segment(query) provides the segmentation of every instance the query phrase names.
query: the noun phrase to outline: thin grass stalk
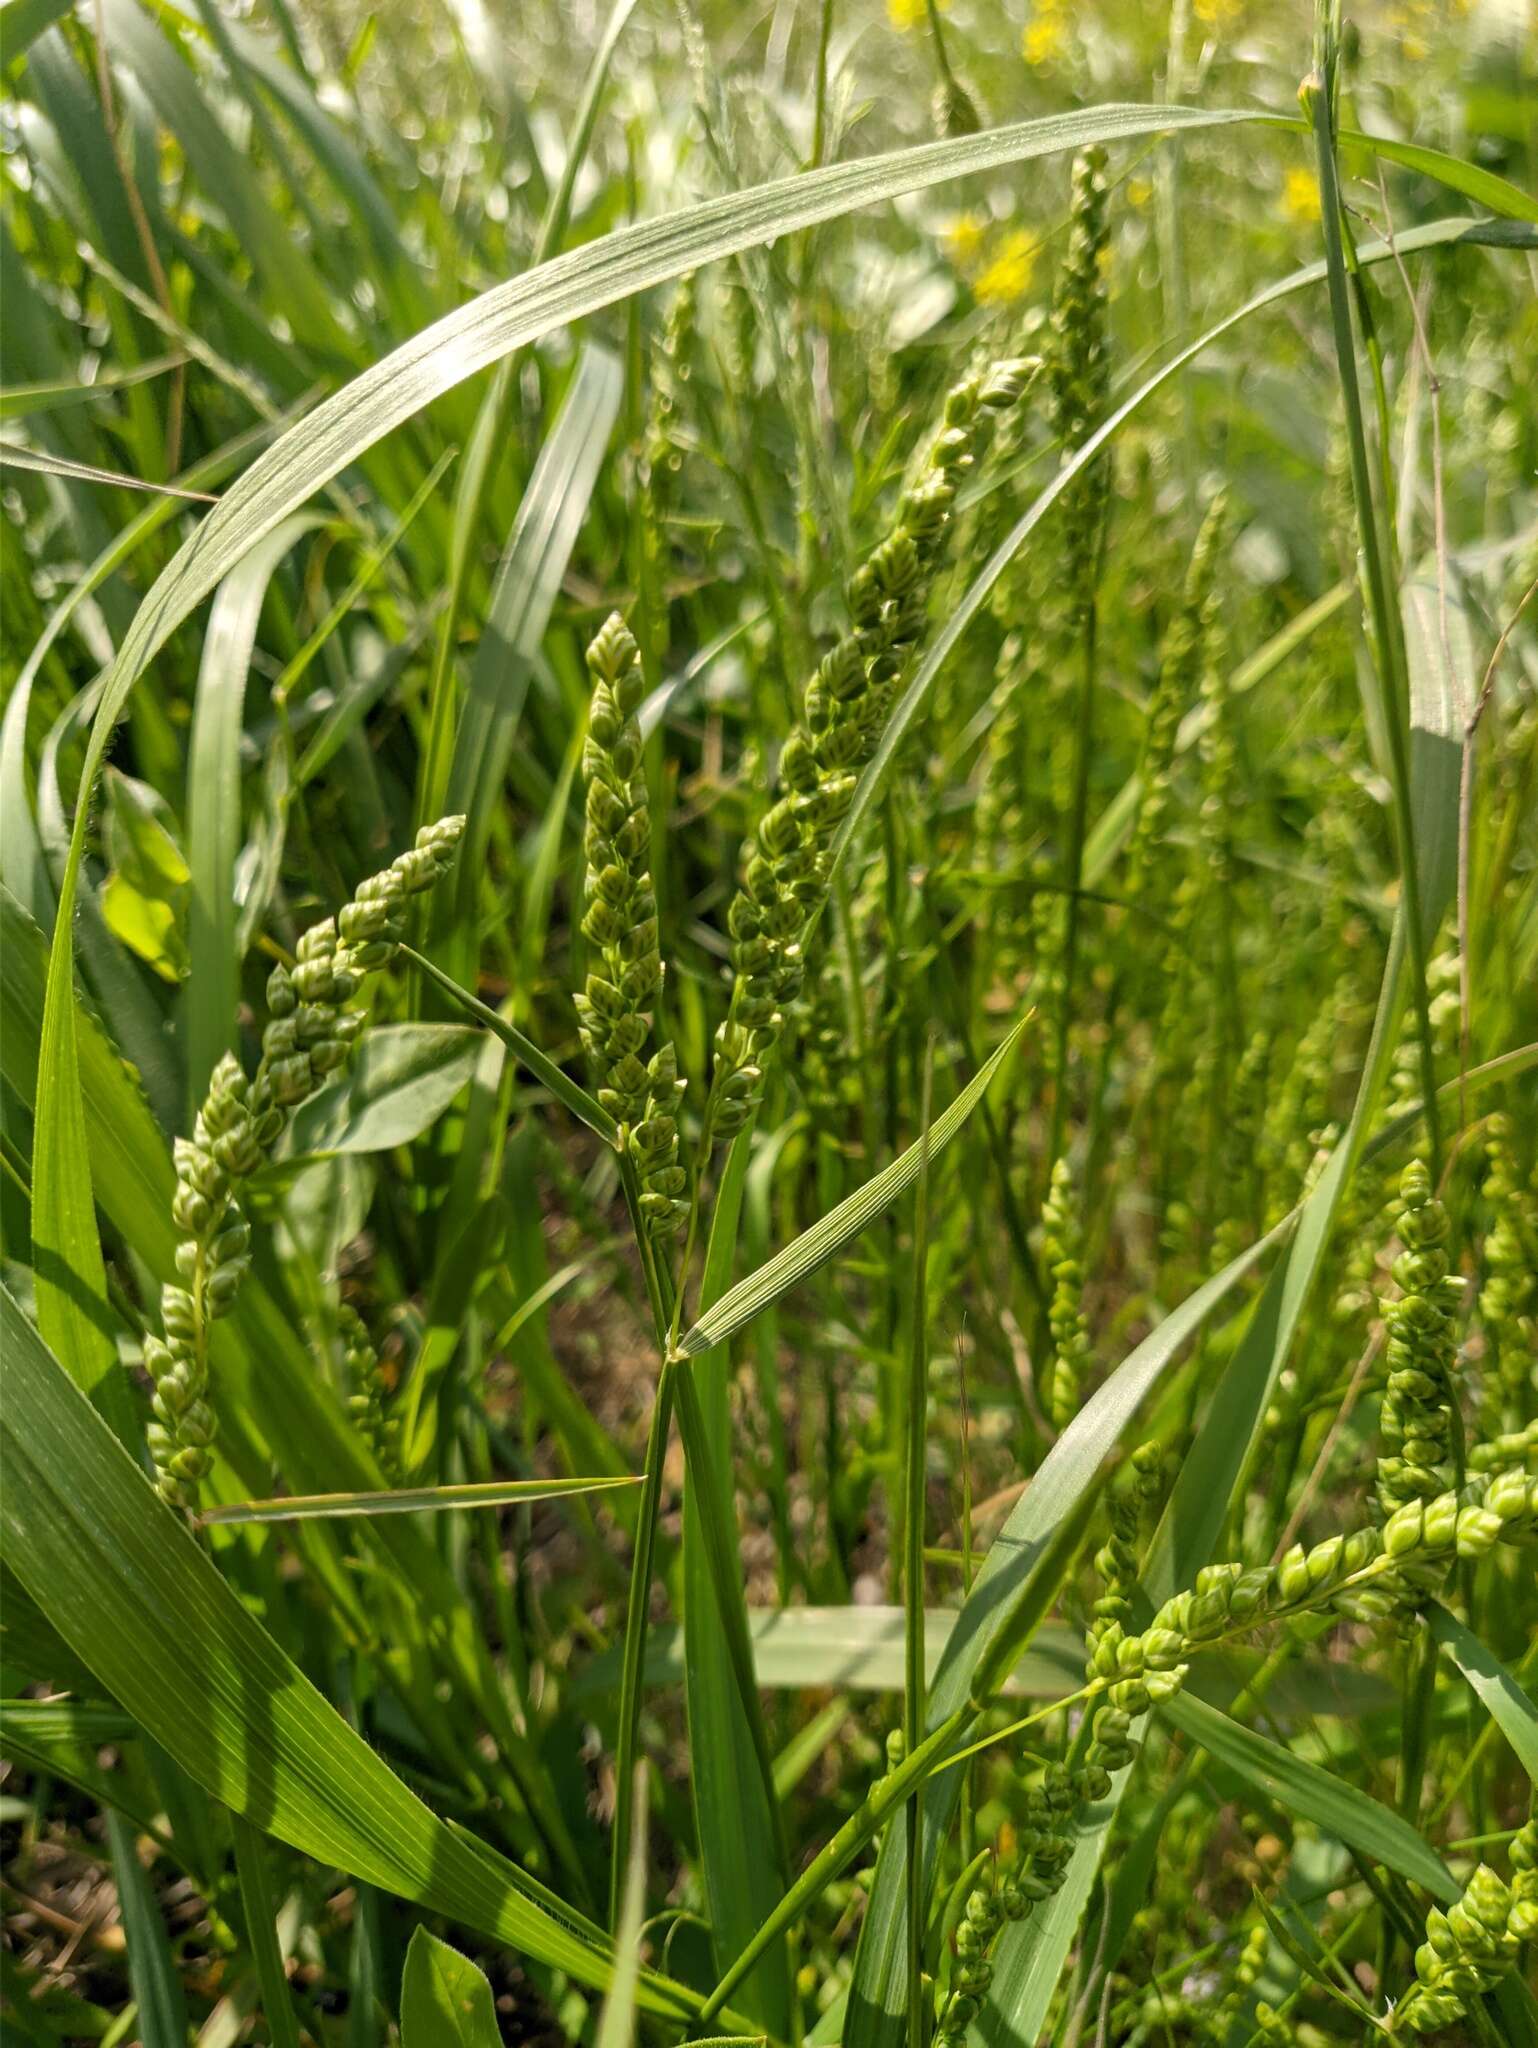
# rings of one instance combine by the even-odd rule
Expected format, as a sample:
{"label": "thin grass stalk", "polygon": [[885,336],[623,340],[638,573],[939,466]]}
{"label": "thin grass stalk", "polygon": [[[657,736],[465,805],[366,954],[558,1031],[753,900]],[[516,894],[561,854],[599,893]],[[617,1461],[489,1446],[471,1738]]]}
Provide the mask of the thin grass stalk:
{"label": "thin grass stalk", "polygon": [[[915,1196],[912,1260],[913,1264],[904,1495],[904,1530],[905,1674],[903,1708],[904,1755],[915,1752],[922,1742],[926,1705],[924,1530],[925,1519],[928,1387],[927,1266],[929,1227],[929,1141],[935,1044],[931,1036],[924,1056],[921,1103],[921,1161]],[[925,1897],[919,1852],[922,1820],[921,1795],[916,1787],[907,1804],[908,2014],[909,2048],[923,2048],[921,2018]]]}
{"label": "thin grass stalk", "polygon": [[[641,1501],[626,1612],[616,1754],[616,1782],[619,1787],[635,1782],[640,1708],[644,1687],[644,1661],[663,1473],[672,1417],[676,1362],[665,1356],[658,1376],[644,1462]],[[616,1800],[610,1864],[609,1923],[611,1930],[618,1930],[630,1853],[632,1804],[621,1795]]]}
{"label": "thin grass stalk", "polygon": [[1339,9],[1329,0],[1316,0],[1316,65],[1299,93],[1314,134],[1326,255],[1328,295],[1346,423],[1352,482],[1372,624],[1371,638],[1382,694],[1391,755],[1395,833],[1404,898],[1414,1006],[1420,1048],[1430,1168],[1434,1181],[1440,1174],[1441,1144],[1427,978],[1428,936],[1424,928],[1412,806],[1408,733],[1409,687],[1403,640],[1376,510],[1359,385],[1341,226],[1342,205],[1336,153],[1334,98]]}

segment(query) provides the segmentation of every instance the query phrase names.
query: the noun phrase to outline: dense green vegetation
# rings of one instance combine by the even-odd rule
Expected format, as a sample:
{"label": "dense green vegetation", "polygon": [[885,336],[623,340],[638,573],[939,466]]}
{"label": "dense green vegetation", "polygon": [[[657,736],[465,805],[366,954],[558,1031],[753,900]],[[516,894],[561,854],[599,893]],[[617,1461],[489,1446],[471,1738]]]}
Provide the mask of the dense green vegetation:
{"label": "dense green vegetation", "polygon": [[0,2000],[7,2040],[188,2048],[768,2040],[888,2048],[1538,2040],[1538,615],[1538,82],[1521,8],[1178,0],[1167,10],[999,0],[348,7],[334,0],[7,0],[4,6],[0,1162],[0,1726]]}

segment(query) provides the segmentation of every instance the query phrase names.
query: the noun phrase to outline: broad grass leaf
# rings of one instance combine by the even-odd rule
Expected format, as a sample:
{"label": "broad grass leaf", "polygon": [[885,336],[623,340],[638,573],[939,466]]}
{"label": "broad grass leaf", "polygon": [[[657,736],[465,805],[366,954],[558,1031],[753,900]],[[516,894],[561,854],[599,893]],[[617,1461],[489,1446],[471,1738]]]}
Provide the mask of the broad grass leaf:
{"label": "broad grass leaf", "polygon": [[[251,1274],[214,1336],[213,1373],[221,1415],[221,1450],[251,1495],[268,1487],[274,1463],[294,1492],[377,1491],[386,1483],[373,1454],[320,1380],[289,1315]],[[458,1697],[471,1701],[495,1735],[499,1754],[580,1886],[580,1869],[546,1779],[514,1723],[487,1648],[484,1629],[440,1553],[409,1516],[387,1516],[359,1523],[367,1539],[415,1597],[394,1622],[403,1644],[442,1667]],[[93,1172],[105,1215],[158,1282],[174,1276],[177,1237],[169,1212],[175,1181],[166,1144],[142,1096],[98,1024],[86,1015],[79,1035],[83,1098]],[[22,910],[0,888],[0,940],[7,968],[0,981],[0,1068],[24,1105],[32,1103],[36,1077],[37,1020],[42,1013],[47,944]],[[341,1573],[329,1550],[310,1548],[312,1567]],[[347,1594],[346,1581],[335,1575],[328,1582],[333,1598]]]}
{"label": "broad grass leaf", "polygon": [[490,1982],[474,1962],[419,1926],[412,1935],[402,1976],[400,2006],[401,2048],[500,2048],[502,2036]]}
{"label": "broad grass leaf", "polygon": [[1369,1859],[1404,1876],[1445,1903],[1458,1896],[1460,1888],[1438,1856],[1407,1821],[1340,1775],[1324,1770],[1200,1700],[1183,1694],[1160,1709],[1161,1717],[1264,1795],[1294,1815],[1311,1821]]}
{"label": "broad grass leaf", "polygon": [[[611,1980],[609,1945],[579,1914],[560,1917],[516,1882],[512,1866],[478,1853],[428,1809],[331,1707],[250,1614],[58,1365],[9,1293],[0,1289],[0,1356],[5,1398],[0,1408],[0,1446],[4,1459],[3,1517],[9,1563],[60,1632],[125,1709],[214,1797],[309,1856],[440,1912],[600,1989]],[[647,2011],[686,2018],[699,2001],[665,1979],[643,1972],[638,1999]]]}
{"label": "broad grass leaf", "polygon": [[21,56],[35,39],[71,10],[72,0],[8,0],[0,11],[0,60],[8,65]]}
{"label": "broad grass leaf", "polygon": [[1468,606],[1458,589],[1446,586],[1431,563],[1407,579],[1400,593],[1410,692],[1409,746],[1415,856],[1420,880],[1423,931],[1428,948],[1432,948],[1456,884],[1458,852],[1458,806],[1464,730],[1471,715],[1477,686],[1473,623]]}
{"label": "broad grass leaf", "polygon": [[470,1078],[484,1040],[482,1032],[459,1024],[407,1024],[373,1026],[363,1037],[343,1072],[299,1108],[291,1127],[291,1154],[376,1152],[412,1142],[435,1122]]}

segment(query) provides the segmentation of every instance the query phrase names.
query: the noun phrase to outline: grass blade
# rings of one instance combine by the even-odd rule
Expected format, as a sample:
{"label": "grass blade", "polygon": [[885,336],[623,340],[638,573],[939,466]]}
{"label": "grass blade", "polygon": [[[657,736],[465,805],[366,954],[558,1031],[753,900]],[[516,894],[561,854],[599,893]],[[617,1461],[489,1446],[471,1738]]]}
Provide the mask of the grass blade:
{"label": "grass blade", "polygon": [[413,1933],[402,1978],[400,2015],[402,2048],[497,2048],[502,2039],[490,1983],[477,1965],[421,1926]]}
{"label": "grass blade", "polygon": [[563,1072],[528,1037],[464,989],[433,962],[407,945],[399,951],[445,994],[503,1042],[519,1062],[569,1111],[611,1145],[616,1141],[617,1125],[595,1098]]}
{"label": "grass blade", "polygon": [[342,1518],[358,1515],[402,1514],[503,1506],[517,1503],[570,1497],[641,1483],[637,1477],[567,1477],[545,1480],[464,1483],[373,1492],[296,1496],[218,1506],[203,1511],[198,1520],[205,1525],[262,1524],[292,1520]]}
{"label": "grass blade", "polygon": [[1468,1627],[1439,1603],[1433,1603],[1427,1612],[1431,1634],[1444,1656],[1457,1668],[1506,1737],[1530,1779],[1538,1786],[1538,1708],[1510,1671]]}
{"label": "grass blade", "polygon": [[275,528],[224,580],[211,608],[199,669],[188,756],[187,858],[191,876],[187,939],[192,971],[183,992],[188,1130],[204,1097],[215,1063],[233,1046],[239,988],[235,870],[241,835],[240,745],[246,689],[258,625],[270,581],[298,539],[322,523],[316,515],[298,513]]}
{"label": "grass blade", "polygon": [[143,2048],[184,2048],[188,2031],[188,2017],[182,1987],[160,1909],[138,1854],[134,1832],[117,1808],[107,1808],[105,1818],[113,1872],[128,1954],[129,1975],[137,2012],[136,2022]]}
{"label": "grass blade", "polygon": [[927,1159],[938,1155],[960,1130],[1019,1041],[1033,1013],[1027,1012],[1011,1029],[997,1049],[935,1121],[928,1134],[792,1242],[764,1266],[731,1289],[684,1334],[678,1348],[681,1356],[694,1357],[724,1342],[854,1238],[917,1180]]}
{"label": "grass blade", "polygon": [[[611,1980],[611,1954],[599,1932],[574,1913],[563,1921],[512,1884],[512,1870],[478,1854],[431,1813],[323,1699],[247,1611],[170,1510],[166,1509],[50,1355],[8,1291],[0,1290],[3,1378],[4,1519],[10,1564],[63,1635],[141,1725],[174,1748],[184,1769],[218,1799],[307,1854],[454,1917],[600,1989]],[[645,1972],[639,1996],[645,2010],[687,2018],[699,2004],[693,1994]],[[189,1627],[197,1632],[199,1658],[182,1655]]]}
{"label": "grass blade", "polygon": [[245,1817],[232,1813],[237,1878],[247,1945],[254,1959],[261,1996],[261,2007],[273,2048],[300,2048],[300,2037],[289,1984],[277,1936],[276,1921],[269,1884],[266,1853],[261,1834]]}

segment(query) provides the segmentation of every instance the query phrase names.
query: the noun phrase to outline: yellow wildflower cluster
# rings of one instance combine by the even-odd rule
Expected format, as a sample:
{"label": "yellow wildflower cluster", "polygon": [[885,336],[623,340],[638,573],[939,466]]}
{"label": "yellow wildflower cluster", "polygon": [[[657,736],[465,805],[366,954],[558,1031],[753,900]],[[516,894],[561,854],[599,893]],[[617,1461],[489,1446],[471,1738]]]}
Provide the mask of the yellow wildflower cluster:
{"label": "yellow wildflower cluster", "polygon": [[1024,30],[1022,44],[1025,60],[1032,68],[1045,68],[1062,54],[1067,45],[1071,16],[1065,0],[1037,0]]}
{"label": "yellow wildflower cluster", "polygon": [[1234,25],[1244,13],[1244,0],[1193,0],[1193,12],[1197,20],[1210,28],[1225,28]]}
{"label": "yellow wildflower cluster", "polygon": [[[887,0],[887,11],[890,24],[898,32],[909,32],[923,25],[927,14],[927,0]],[[949,11],[950,0],[938,0],[939,12]]]}
{"label": "yellow wildflower cluster", "polygon": [[986,306],[1011,304],[1025,295],[1034,274],[1039,243],[1034,235],[1024,228],[1014,227],[993,234],[985,218],[974,211],[955,216],[943,232],[942,240],[950,260],[967,279],[977,302]]}

